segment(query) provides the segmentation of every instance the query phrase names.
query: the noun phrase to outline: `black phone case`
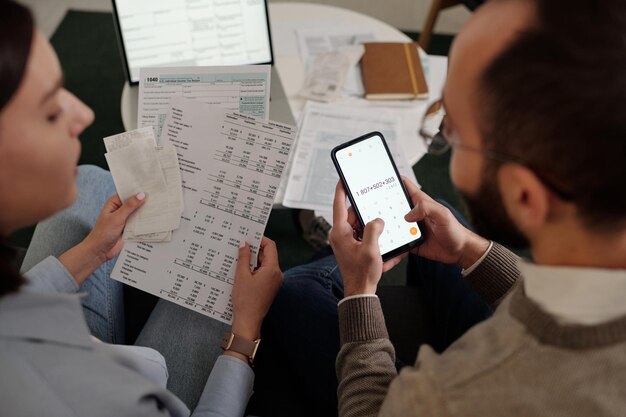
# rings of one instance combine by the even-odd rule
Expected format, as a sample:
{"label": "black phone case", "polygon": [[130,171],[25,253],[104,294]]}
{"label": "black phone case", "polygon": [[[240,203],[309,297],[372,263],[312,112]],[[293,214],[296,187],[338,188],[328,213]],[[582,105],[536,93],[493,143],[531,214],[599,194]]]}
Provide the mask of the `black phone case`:
{"label": "black phone case", "polygon": [[[335,154],[340,150],[375,136],[379,136],[381,138],[389,159],[397,176],[400,180],[400,185],[406,197],[410,207],[413,207],[410,197],[402,180],[392,156],[390,152],[383,134],[375,131],[364,135],[339,145],[332,149],[331,154],[331,158],[339,176],[350,202],[356,213],[361,226],[365,227],[363,220],[357,205],[356,205],[351,191],[348,185],[338,161]],[[424,228],[422,222],[417,222],[420,232],[420,237],[415,240],[382,255],[383,261],[385,261],[401,254],[421,244],[424,239]]]}

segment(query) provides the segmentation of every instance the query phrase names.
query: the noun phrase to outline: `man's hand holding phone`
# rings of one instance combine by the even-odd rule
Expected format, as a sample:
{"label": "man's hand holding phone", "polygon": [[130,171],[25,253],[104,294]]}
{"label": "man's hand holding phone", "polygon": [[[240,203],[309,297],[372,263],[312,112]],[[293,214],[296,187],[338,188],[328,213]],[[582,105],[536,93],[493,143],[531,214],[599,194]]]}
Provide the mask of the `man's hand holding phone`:
{"label": "man's hand holding phone", "polygon": [[384,229],[384,222],[380,219],[376,219],[366,224],[361,240],[356,235],[352,224],[348,219],[349,214],[346,202],[346,194],[341,182],[337,183],[333,207],[333,227],[329,236],[330,244],[336,257],[344,282],[344,296],[348,296],[360,294],[374,294],[382,274],[397,265],[407,254],[402,254],[383,263],[379,247],[378,240]]}
{"label": "man's hand holding phone", "polygon": [[411,252],[432,260],[450,264],[456,264],[466,269],[475,263],[487,250],[490,242],[469,230],[459,222],[448,208],[434,200],[406,178],[402,177],[403,182],[415,207],[404,217],[408,222],[420,221],[424,228],[424,233],[427,238],[422,245],[414,248]]}

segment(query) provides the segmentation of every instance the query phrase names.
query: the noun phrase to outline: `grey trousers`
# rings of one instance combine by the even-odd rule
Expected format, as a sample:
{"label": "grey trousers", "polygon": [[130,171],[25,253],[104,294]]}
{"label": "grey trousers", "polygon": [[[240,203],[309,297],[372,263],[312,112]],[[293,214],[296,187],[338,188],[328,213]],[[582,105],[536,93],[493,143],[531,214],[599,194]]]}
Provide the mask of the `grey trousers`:
{"label": "grey trousers", "polygon": [[[150,347],[160,352],[165,358],[169,373],[167,387],[188,405],[190,410],[194,409],[215,362],[221,351],[219,344],[222,334],[229,329],[227,325],[167,301],[159,300],[136,341],[136,345]],[[110,172],[94,166],[80,166],[77,181],[79,191],[77,199],[72,206],[41,222],[37,226],[21,268],[25,272],[50,255],[57,257],[83,240],[91,230],[107,198],[116,193]],[[109,277],[117,259],[113,259],[104,264],[90,276],[79,289],[87,295],[82,302],[86,321],[93,335],[107,343],[123,344],[125,340],[125,320],[123,290],[125,286]]]}

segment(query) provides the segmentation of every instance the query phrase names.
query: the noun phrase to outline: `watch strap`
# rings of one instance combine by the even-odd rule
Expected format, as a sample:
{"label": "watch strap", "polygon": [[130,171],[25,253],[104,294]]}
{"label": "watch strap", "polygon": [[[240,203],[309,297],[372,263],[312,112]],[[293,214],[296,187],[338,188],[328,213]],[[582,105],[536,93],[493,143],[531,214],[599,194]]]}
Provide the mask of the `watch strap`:
{"label": "watch strap", "polygon": [[250,365],[253,362],[260,342],[260,339],[252,341],[244,338],[232,332],[226,332],[223,337],[221,342],[221,346],[224,351],[228,350],[236,352],[242,354],[248,358]]}

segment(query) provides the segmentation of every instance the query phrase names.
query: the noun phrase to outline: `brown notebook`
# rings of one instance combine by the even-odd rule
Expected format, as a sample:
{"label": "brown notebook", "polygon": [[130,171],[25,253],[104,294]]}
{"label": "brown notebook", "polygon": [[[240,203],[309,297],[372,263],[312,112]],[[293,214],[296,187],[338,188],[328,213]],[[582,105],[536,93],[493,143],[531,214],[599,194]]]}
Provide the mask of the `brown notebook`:
{"label": "brown notebook", "polygon": [[361,64],[362,76],[367,99],[375,99],[382,100],[424,98],[428,98],[428,89],[420,59],[417,50],[417,43],[364,43],[365,51]]}

